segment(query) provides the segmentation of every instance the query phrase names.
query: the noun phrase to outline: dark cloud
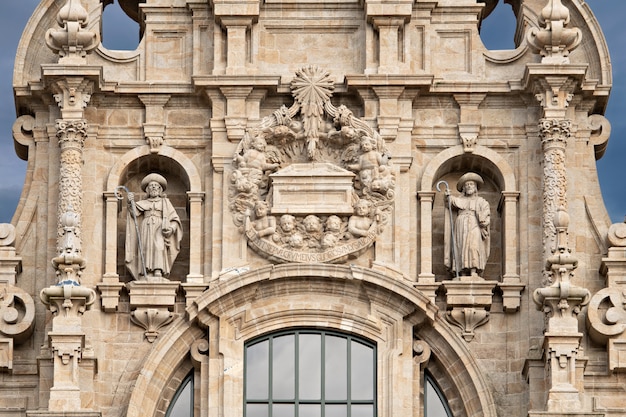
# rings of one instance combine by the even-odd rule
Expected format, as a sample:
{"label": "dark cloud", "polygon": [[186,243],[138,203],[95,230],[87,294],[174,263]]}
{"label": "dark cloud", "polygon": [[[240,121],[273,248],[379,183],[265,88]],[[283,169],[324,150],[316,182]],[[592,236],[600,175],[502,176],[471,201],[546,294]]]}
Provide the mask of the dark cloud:
{"label": "dark cloud", "polygon": [[[606,36],[613,64],[613,89],[606,115],[612,125],[612,134],[606,154],[598,163],[598,170],[605,203],[613,222],[623,221],[626,210],[626,191],[622,181],[624,174],[623,168],[626,157],[626,64],[626,56],[623,52],[626,29],[623,19],[626,14],[626,0],[587,0],[586,4],[594,11]],[[18,42],[27,21],[40,0],[0,0],[0,86],[0,187],[9,187],[0,189],[0,223],[10,221],[20,194],[19,190],[22,186],[26,164],[15,156],[11,134],[11,130],[15,117],[12,89],[12,74],[14,57]],[[137,25],[127,19],[114,4],[106,8],[103,26],[105,45],[112,49],[132,49],[137,45],[138,39]],[[510,6],[500,1],[498,7],[486,21],[481,31],[484,43],[491,49],[507,49],[511,47],[514,21]]]}

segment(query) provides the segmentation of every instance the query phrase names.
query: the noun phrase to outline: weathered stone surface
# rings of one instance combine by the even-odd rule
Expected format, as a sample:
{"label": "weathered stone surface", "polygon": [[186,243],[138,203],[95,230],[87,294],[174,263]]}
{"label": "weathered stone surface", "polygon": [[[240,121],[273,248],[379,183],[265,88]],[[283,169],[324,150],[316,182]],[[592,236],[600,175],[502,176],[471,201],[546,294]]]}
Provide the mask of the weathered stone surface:
{"label": "weathered stone surface", "polygon": [[[28,25],[18,50],[14,83],[17,117],[13,130],[17,153],[30,162],[24,193],[12,225],[0,225],[0,414],[38,416],[164,416],[188,375],[194,380],[194,415],[243,416],[247,342],[290,329],[327,330],[362,338],[376,346],[376,417],[423,415],[426,375],[435,381],[454,416],[625,416],[623,374],[626,370],[626,320],[624,290],[626,263],[624,224],[611,225],[602,203],[595,165],[605,150],[611,124],[602,116],[609,96],[611,67],[598,25],[582,0],[510,1],[518,21],[515,50],[486,51],[478,29],[496,2],[468,0],[358,1],[351,0],[210,2],[185,0],[120,1],[143,37],[136,51],[109,51],[99,41],[103,7],[118,7],[107,0],[43,0]],[[177,253],[164,272],[150,266],[142,276],[125,268],[127,234],[134,232],[128,205],[117,198],[124,186],[143,201],[142,180],[155,172],[167,179],[166,199],[176,217],[177,239],[150,239],[166,253],[175,245]],[[480,261],[457,275],[446,263],[449,212],[440,183],[459,190],[468,171],[479,175],[486,246]],[[169,234],[171,227],[155,214],[153,231]]]}

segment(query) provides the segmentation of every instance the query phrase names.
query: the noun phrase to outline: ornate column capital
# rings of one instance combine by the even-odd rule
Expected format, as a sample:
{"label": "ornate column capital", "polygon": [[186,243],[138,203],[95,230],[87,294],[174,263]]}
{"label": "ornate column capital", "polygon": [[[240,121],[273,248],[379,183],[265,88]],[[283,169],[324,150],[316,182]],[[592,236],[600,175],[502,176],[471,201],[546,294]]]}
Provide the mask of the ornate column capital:
{"label": "ornate column capital", "polygon": [[83,76],[68,76],[54,80],[51,84],[51,88],[54,94],[54,98],[61,110],[62,118],[66,120],[81,120],[84,116],[84,110],[90,101],[94,85],[93,81]]}

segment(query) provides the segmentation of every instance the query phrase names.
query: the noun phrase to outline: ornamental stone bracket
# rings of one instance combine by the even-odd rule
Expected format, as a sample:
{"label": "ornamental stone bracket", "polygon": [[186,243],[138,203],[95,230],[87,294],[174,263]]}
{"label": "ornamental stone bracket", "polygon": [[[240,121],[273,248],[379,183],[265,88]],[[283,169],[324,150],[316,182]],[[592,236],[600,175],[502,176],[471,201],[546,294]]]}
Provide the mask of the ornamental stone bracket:
{"label": "ornamental stone bracket", "polygon": [[0,224],[0,346],[0,372],[11,372],[13,368],[13,350],[14,344],[21,343],[29,339],[34,329],[35,319],[35,305],[31,296],[24,290],[16,286],[16,274],[21,271],[21,257],[17,256],[13,246],[16,235],[14,226],[10,224]]}
{"label": "ornamental stone bracket", "polygon": [[194,76],[194,85],[199,88],[203,88],[205,94],[211,103],[212,117],[210,121],[210,126],[216,155],[223,154],[224,150],[222,144],[226,142],[232,142],[236,143],[240,141],[251,124],[260,120],[260,111],[261,103],[270,89],[276,90],[280,83],[280,77],[272,76],[262,76],[250,77],[243,75],[234,75],[230,76]]}
{"label": "ornamental stone bracket", "polygon": [[587,318],[587,325],[592,339],[598,343],[606,345],[608,354],[609,369],[614,372],[622,373],[626,372],[626,223],[616,223],[609,228],[608,239],[611,246],[608,252],[608,256],[604,258],[600,272],[606,277],[606,287],[594,294],[589,304]]}
{"label": "ornamental stone bracket", "polygon": [[140,94],[139,98],[145,106],[145,120],[143,124],[143,131],[146,143],[150,146],[150,153],[158,153],[161,147],[164,143],[166,126],[165,125],[165,113],[164,109],[171,96],[167,94]]}
{"label": "ornamental stone bracket", "polygon": [[475,330],[479,327],[487,323],[489,319],[489,311],[492,305],[492,301],[493,291],[497,284],[496,282],[486,281],[481,278],[474,278],[471,280],[461,280],[443,281],[443,286],[446,291],[446,295],[447,309],[445,317],[448,322],[462,330],[461,336],[468,342],[473,340],[475,336]]}
{"label": "ornamental stone bracket", "polygon": [[174,316],[173,311],[180,282],[157,282],[132,281],[127,286],[130,298],[131,318],[132,322],[145,330],[144,334],[149,343],[154,342],[160,333],[160,329],[167,325],[173,320]]}

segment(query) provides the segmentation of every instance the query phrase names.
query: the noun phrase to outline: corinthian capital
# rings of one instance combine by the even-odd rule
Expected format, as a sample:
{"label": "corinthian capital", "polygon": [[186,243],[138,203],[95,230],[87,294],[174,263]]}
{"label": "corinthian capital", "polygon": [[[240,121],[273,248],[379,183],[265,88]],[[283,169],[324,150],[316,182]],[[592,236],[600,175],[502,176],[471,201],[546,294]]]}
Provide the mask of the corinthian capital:
{"label": "corinthian capital", "polygon": [[568,138],[571,137],[571,121],[568,119],[548,119],[544,118],[539,120],[539,132],[542,144],[544,147],[556,144],[566,145]]}

